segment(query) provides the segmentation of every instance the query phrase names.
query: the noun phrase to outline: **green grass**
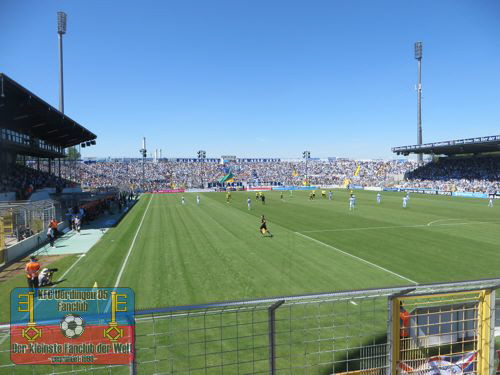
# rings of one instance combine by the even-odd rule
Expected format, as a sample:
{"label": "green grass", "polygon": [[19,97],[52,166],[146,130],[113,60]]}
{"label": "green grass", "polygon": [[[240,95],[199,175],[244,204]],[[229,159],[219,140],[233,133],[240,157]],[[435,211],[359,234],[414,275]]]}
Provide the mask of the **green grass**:
{"label": "green grass", "polygon": [[[201,205],[196,206],[195,194],[184,194],[188,204],[181,206],[180,195],[145,195],[117,227],[108,231],[67,276],[68,280],[59,286],[92,286],[96,280],[101,287],[114,286],[133,240],[137,236],[119,284],[135,289],[137,309],[243,299],[401,285],[474,279],[500,277],[500,208],[488,209],[486,200],[412,194],[407,210],[402,208],[402,193],[383,192],[382,204],[376,205],[376,192],[356,191],[357,207],[352,213],[348,209],[348,192],[336,189],[333,202],[319,197],[310,202],[307,192],[294,192],[292,197],[286,191],[282,202],[278,192],[266,192],[266,206],[255,200],[255,193],[233,192],[231,204],[226,203],[224,193],[201,193]],[[20,276],[0,285],[0,321],[7,321],[10,289],[15,286],[25,286],[24,276]],[[262,213],[266,215],[273,238],[263,238],[258,230]],[[76,257],[68,257],[54,264],[62,273],[70,266]],[[247,210],[246,198],[252,198],[252,211]]]}
{"label": "green grass", "polygon": [[[462,199],[413,195],[407,210],[401,207],[401,194],[385,192],[381,206],[376,206],[374,193],[357,192],[358,205],[354,212],[348,212],[346,191],[336,191],[334,201],[320,198],[310,202],[305,193],[295,192],[293,196],[280,201],[278,193],[267,193],[266,206],[254,201],[252,210],[248,212],[246,204],[247,193],[233,193],[232,203],[227,204],[223,193],[203,193],[201,205],[196,205],[194,195],[186,194],[187,204],[182,207],[179,195],[157,195],[144,197],[136,209],[115,229],[94,247],[70,275],[68,286],[91,286],[95,280],[102,286],[113,286],[145,209],[149,207],[119,285],[132,287],[136,292],[137,308],[143,308],[295,294],[326,292],[338,290],[409,284],[407,280],[337,251],[333,247],[377,265],[419,283],[483,278],[500,276],[500,261],[498,257],[498,245],[500,241],[500,212],[496,208],[488,209],[484,200]],[[260,214],[266,214],[274,238],[263,238],[258,231]],[[375,229],[369,227],[393,227]]]}
{"label": "green grass", "polygon": [[[136,291],[137,308],[179,305],[228,300],[411,284],[408,280],[376,267],[376,265],[419,283],[500,277],[500,260],[497,253],[500,240],[500,212],[498,208],[488,209],[485,200],[417,195],[412,194],[408,209],[401,208],[402,193],[383,193],[382,205],[376,205],[374,192],[356,191],[357,206],[354,212],[348,212],[347,191],[335,191],[333,201],[320,198],[309,202],[306,192],[295,192],[291,198],[286,192],[284,201],[280,201],[278,192],[267,192],[266,206],[256,202],[252,193],[234,192],[232,203],[226,204],[224,193],[204,193],[200,206],[195,205],[195,194],[185,194],[187,205],[181,206],[180,195],[146,195],[117,227],[109,231],[68,275],[68,280],[60,286],[92,286],[95,280],[101,286],[113,286],[148,204],[150,204],[119,285],[131,287]],[[266,215],[273,238],[262,238],[258,230],[260,214]],[[1,286],[2,298],[15,285],[24,286],[24,279],[20,276]],[[56,264],[62,273],[71,264],[66,259]],[[253,198],[253,210],[247,211],[246,196]],[[339,251],[351,254],[374,264],[369,264]],[[7,310],[2,302],[1,321]]]}

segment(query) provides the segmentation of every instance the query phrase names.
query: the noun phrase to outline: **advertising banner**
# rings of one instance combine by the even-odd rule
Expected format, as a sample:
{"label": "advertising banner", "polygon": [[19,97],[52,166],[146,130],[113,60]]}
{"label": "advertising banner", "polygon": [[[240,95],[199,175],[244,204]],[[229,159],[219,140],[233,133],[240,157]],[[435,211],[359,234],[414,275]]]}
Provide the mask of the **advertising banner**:
{"label": "advertising banner", "polygon": [[363,186],[360,185],[350,184],[348,186],[349,189],[356,190],[363,190]]}
{"label": "advertising banner", "polygon": [[169,189],[165,190],[157,190],[152,192],[155,193],[161,193],[159,194],[167,193],[165,194],[174,193],[184,193],[185,191],[185,189]]}
{"label": "advertising banner", "polygon": [[246,188],[248,189],[246,190],[250,191],[268,191],[272,190],[272,187],[270,186],[254,186]]}
{"label": "advertising banner", "polygon": [[487,193],[475,192],[454,192],[453,191],[452,196],[460,197],[475,198],[488,198],[488,194]]}
{"label": "advertising banner", "polygon": [[316,186],[274,186],[273,185],[272,190],[280,191],[297,190],[315,190],[320,188]]}

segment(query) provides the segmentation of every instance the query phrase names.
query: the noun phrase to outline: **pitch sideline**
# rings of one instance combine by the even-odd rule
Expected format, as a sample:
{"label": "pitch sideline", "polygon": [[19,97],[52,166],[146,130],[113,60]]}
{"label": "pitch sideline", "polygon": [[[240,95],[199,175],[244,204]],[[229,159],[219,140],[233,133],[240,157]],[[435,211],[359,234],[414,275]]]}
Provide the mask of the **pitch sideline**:
{"label": "pitch sideline", "polygon": [[143,216],[134,236],[133,240],[130,246],[126,256],[122,264],[122,266],[117,277],[117,279],[114,288],[115,289],[117,288],[121,279],[123,273],[127,264],[128,260],[134,246],[140,230],[142,226],[144,220],[146,216],[146,214],[153,199],[154,194],[151,194],[151,197],[145,210]]}

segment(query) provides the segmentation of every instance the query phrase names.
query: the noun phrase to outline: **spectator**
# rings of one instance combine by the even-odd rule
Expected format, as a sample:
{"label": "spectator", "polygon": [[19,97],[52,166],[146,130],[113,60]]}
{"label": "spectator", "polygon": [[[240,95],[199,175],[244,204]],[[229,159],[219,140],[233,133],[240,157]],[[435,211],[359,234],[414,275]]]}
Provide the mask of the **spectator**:
{"label": "spectator", "polygon": [[49,241],[51,247],[54,247],[55,236],[53,228],[49,227],[47,231],[47,238]]}

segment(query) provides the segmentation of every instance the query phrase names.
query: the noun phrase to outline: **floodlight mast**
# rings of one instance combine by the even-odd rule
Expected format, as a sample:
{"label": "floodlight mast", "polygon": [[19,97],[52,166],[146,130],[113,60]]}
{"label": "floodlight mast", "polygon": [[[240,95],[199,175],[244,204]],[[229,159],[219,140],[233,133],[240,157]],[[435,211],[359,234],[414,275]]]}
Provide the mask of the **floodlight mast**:
{"label": "floodlight mast", "polygon": [[205,167],[206,151],[204,150],[200,150],[197,152],[198,160],[202,163],[201,168],[202,169],[201,178],[202,188],[204,188],[205,172]]}
{"label": "floodlight mast", "polygon": [[147,156],[146,143],[146,139],[147,138],[143,137],[142,146],[143,147],[139,150],[142,156],[142,185],[141,190],[145,188],[145,160]]}
{"label": "floodlight mast", "polygon": [[305,160],[305,173],[306,185],[308,185],[309,184],[308,179],[308,160],[310,157],[310,151],[304,151],[303,153],[303,157]]}
{"label": "floodlight mast", "polygon": [[[66,33],[66,24],[67,16],[65,12],[59,11],[57,14],[58,34],[59,44],[59,108],[60,112],[64,114],[64,100],[63,77],[63,50],[62,35]],[[58,158],[59,172],[59,177],[61,177],[61,158]],[[49,166],[51,162],[49,158]],[[70,169],[73,170],[73,168]]]}
{"label": "floodlight mast", "polygon": [[63,77],[63,36],[66,32],[67,16],[65,12],[59,11],[57,13],[57,17],[59,44],[59,76],[60,80],[59,85],[59,110],[64,114],[64,100]]}
{"label": "floodlight mast", "polygon": [[[422,146],[422,134],[421,111],[421,96],[422,92],[421,77],[422,50],[422,42],[419,41],[415,43],[415,58],[418,62],[418,73],[417,96],[417,144]],[[422,164],[423,160],[423,156],[420,152],[417,156],[418,164]]]}

